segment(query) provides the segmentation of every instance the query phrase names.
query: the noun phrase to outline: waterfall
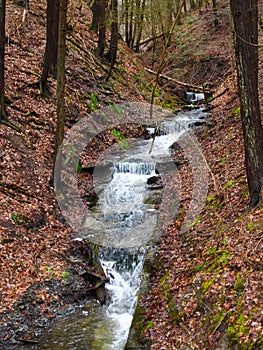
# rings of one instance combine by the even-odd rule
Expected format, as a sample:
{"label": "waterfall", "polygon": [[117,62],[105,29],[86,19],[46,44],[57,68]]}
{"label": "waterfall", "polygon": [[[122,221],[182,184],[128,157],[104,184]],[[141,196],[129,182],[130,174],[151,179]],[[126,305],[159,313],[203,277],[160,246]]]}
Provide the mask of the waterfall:
{"label": "waterfall", "polygon": [[117,173],[128,173],[140,175],[150,175],[155,174],[155,162],[153,162],[147,163],[139,161],[141,162],[115,162],[114,165],[114,171]]}
{"label": "waterfall", "polygon": [[[97,204],[88,211],[76,239],[86,239],[98,246],[98,257],[106,275],[111,281],[105,285],[108,293],[106,303],[102,306],[95,302],[90,302],[77,313],[61,318],[47,335],[47,336],[36,349],[59,350],[78,350],[82,349],[97,350],[124,350],[138,298],[144,261],[149,247],[159,236],[160,232],[156,229],[158,225],[158,218],[156,204],[161,197],[161,190],[159,186],[147,186],[147,180],[156,174],[159,167],[162,178],[162,165],[170,161],[170,146],[177,141],[189,125],[205,115],[201,110],[181,111],[176,115],[169,115],[159,126],[159,131],[154,140],[135,140],[127,151],[108,155],[101,168],[107,171],[107,176],[101,171],[94,172],[94,182],[98,198]],[[203,94],[187,93],[187,98],[191,101],[197,101],[204,98]],[[151,134],[156,126],[152,125],[148,129]],[[96,175],[98,179],[96,189]]]}
{"label": "waterfall", "polygon": [[204,100],[205,98],[204,93],[203,93],[187,92],[186,95],[187,101],[191,102],[189,103],[194,103],[198,101]]}

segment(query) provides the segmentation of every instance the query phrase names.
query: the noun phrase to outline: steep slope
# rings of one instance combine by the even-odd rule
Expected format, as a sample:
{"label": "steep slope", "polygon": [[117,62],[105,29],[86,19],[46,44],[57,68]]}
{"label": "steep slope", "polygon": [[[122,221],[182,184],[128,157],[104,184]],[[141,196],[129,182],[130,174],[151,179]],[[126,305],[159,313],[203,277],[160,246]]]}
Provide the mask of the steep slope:
{"label": "steep slope", "polygon": [[[151,342],[150,349],[261,349],[263,342],[262,334],[263,328],[262,266],[263,256],[262,233],[262,206],[247,214],[246,210],[249,202],[244,163],[242,131],[239,113],[239,105],[231,44],[227,14],[230,10],[226,7],[220,12],[221,24],[218,30],[213,29],[211,14],[192,14],[184,23],[192,23],[188,28],[195,39],[183,41],[183,35],[188,36],[188,32],[180,33],[176,38],[175,58],[171,66],[167,66],[167,74],[173,74],[183,80],[188,78],[196,84],[222,82],[213,95],[218,96],[210,104],[211,114],[206,126],[197,129],[196,131],[210,171],[210,187],[203,210],[188,232],[182,235],[180,229],[184,216],[183,209],[173,225],[166,229],[160,243],[160,247],[153,262],[153,273],[150,280],[149,294],[142,298],[141,305],[145,311],[144,322],[145,326],[144,337]],[[191,174],[188,167],[179,171],[185,183],[183,205],[186,209],[191,197]],[[260,45],[260,67],[259,76],[261,85],[263,72],[262,57],[262,49]],[[262,108],[262,91],[260,87],[261,106]],[[260,43],[262,43],[262,35],[260,31]],[[201,49],[197,55],[198,44]],[[199,61],[195,63],[196,53]],[[184,49],[178,48],[178,42]],[[202,39],[201,45],[198,38]]]}
{"label": "steep slope", "polygon": [[[0,291],[0,317],[1,321],[0,348],[6,349],[16,342],[15,338],[32,337],[24,334],[24,330],[29,329],[31,333],[49,323],[59,309],[87,297],[87,288],[84,280],[78,276],[77,269],[68,260],[69,254],[81,251],[72,242],[71,229],[65,222],[57,205],[53,187],[49,182],[52,174],[55,130],[56,124],[56,81],[50,77],[48,84],[50,96],[42,97],[36,83],[40,78],[45,47],[46,23],[45,17],[46,1],[31,0],[28,13],[11,1],[7,2],[6,26],[7,34],[6,59],[6,89],[7,107],[10,122],[17,126],[17,131],[5,125],[0,125],[0,165],[1,169],[0,186],[1,209],[0,214],[0,258],[1,270]],[[120,41],[119,46],[118,63],[111,79],[105,81],[109,71],[109,62],[105,59],[99,59],[96,53],[97,35],[90,30],[91,14],[86,2],[72,0],[69,5],[69,26],[67,36],[68,47],[66,67],[66,132],[78,121],[89,113],[109,104],[128,101],[143,101],[149,90],[141,61]]]}

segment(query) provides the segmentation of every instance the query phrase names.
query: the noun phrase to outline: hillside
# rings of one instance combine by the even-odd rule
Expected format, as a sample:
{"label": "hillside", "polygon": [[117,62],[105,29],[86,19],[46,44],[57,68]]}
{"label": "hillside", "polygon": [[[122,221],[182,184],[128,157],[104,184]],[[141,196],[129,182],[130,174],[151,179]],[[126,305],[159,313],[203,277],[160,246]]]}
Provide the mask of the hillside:
{"label": "hillside", "polygon": [[[41,329],[53,319],[59,309],[66,308],[77,301],[87,297],[85,282],[78,276],[77,269],[65,257],[79,250],[72,242],[72,230],[65,222],[57,205],[54,190],[50,183],[53,165],[54,141],[56,122],[56,80],[49,78],[48,85],[51,95],[43,97],[35,84],[40,78],[45,47],[45,1],[32,1],[23,23],[23,9],[11,1],[7,2],[6,28],[7,32],[6,63],[6,97],[8,104],[9,121],[18,127],[20,131],[16,131],[9,127],[0,125],[0,165],[1,169],[0,186],[1,209],[0,216],[0,261],[1,265],[0,300],[0,317],[1,321],[0,348],[6,349],[25,335],[24,328],[35,329],[34,320],[37,320],[37,328]],[[71,30],[68,34],[67,79],[66,98],[66,132],[85,115],[106,105],[128,101],[144,101],[144,94],[151,93],[145,84],[149,83],[139,75],[143,70],[142,62],[120,41],[118,64],[109,82],[105,82],[109,69],[109,61],[97,58],[96,49],[97,35],[90,31],[91,13],[87,5],[78,6],[79,1],[73,1],[69,7],[69,22]]]}
{"label": "hillside", "polygon": [[[229,29],[229,9],[222,6],[219,30],[214,30],[211,13],[195,13],[184,21],[186,30],[175,35],[175,46],[170,49],[171,54],[175,56],[165,69],[170,76],[176,72],[176,77],[180,80],[200,84],[207,82],[212,85],[219,83],[215,88],[214,100],[210,103],[211,115],[206,126],[198,128],[197,134],[208,165],[213,175],[210,181],[210,185],[205,206],[190,230],[184,235],[180,234],[183,212],[171,227],[165,231],[161,241],[160,248],[154,259],[148,295],[142,297],[141,306],[145,312],[144,321],[144,336],[151,341],[150,349],[261,349],[263,330],[262,307],[263,303],[262,296],[262,207],[246,213],[249,200],[244,165],[242,130],[239,113],[239,108],[231,33]],[[261,108],[263,107],[261,86],[263,73],[262,48],[260,48],[259,87]],[[191,177],[186,169],[180,169],[187,188],[191,190]],[[186,207],[189,200],[189,192],[186,192],[183,202]],[[262,32],[260,32],[260,43],[262,43]],[[189,37],[184,41],[185,36]]]}
{"label": "hillside", "polygon": [[[263,315],[262,306],[262,207],[246,213],[248,194],[244,166],[241,125],[239,118],[238,99],[229,24],[229,10],[223,0],[219,10],[220,26],[215,30],[212,9],[185,14],[168,50],[166,63],[163,74],[180,81],[207,87],[214,92],[214,99],[208,104],[211,114],[205,126],[198,128],[196,132],[211,173],[209,192],[203,210],[191,229],[184,237],[179,234],[183,213],[165,230],[153,261],[148,293],[141,298],[141,306],[144,311],[144,336],[150,349],[260,349],[262,345]],[[40,76],[45,45],[45,1],[30,0],[30,9],[23,23],[23,10],[8,0],[7,12],[6,93],[10,121],[20,128],[20,133],[4,125],[0,125],[0,165],[1,169],[0,186],[1,209],[0,220],[0,259],[1,267],[0,294],[0,349],[11,349],[21,338],[34,339],[52,321],[58,312],[70,309],[89,297],[85,291],[85,285],[75,266],[68,261],[68,256],[82,250],[72,242],[72,231],[63,218],[57,205],[53,187],[50,183],[53,162],[56,102],[55,95],[56,81],[50,78],[49,82],[50,96],[43,97],[35,86]],[[69,7],[66,106],[66,132],[88,113],[107,105],[133,101],[149,101],[153,77],[144,67],[156,70],[162,49],[160,44],[153,48],[148,48],[136,55],[120,40],[118,63],[110,80],[105,82],[110,63],[97,57],[95,47],[98,39],[96,34],[88,30],[91,20],[91,12],[85,2],[72,0]],[[155,102],[177,111],[178,96],[184,98],[185,88],[167,79],[161,78]],[[187,209],[191,187],[190,175],[183,166],[180,170],[185,182],[182,203]],[[263,62],[260,54],[260,87],[263,81]],[[100,150],[94,149],[92,154],[95,160]],[[260,88],[262,109],[263,92]]]}

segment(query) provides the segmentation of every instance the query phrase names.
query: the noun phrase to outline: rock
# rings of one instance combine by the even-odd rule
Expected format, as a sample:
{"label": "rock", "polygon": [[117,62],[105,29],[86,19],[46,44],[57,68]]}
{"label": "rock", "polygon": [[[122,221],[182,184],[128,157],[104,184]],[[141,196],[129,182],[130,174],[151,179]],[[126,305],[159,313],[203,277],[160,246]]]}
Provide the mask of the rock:
{"label": "rock", "polygon": [[105,304],[106,298],[107,295],[106,290],[104,286],[101,287],[96,290],[96,296],[99,301],[101,305]]}
{"label": "rock", "polygon": [[149,185],[154,184],[158,183],[156,182],[161,180],[161,176],[153,176],[149,178],[148,177],[147,184]]}

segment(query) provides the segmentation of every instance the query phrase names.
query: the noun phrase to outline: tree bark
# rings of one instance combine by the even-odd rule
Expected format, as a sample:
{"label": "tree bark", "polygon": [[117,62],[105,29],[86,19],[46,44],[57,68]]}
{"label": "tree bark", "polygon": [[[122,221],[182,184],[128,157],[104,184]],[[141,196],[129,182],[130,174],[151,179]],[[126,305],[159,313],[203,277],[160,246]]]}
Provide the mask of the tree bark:
{"label": "tree bark", "polygon": [[140,43],[142,35],[143,28],[144,22],[145,10],[146,0],[142,0],[142,3],[140,12],[138,20],[138,31],[137,35],[135,48],[136,52],[139,52],[140,47]]}
{"label": "tree bark", "polygon": [[118,1],[116,0],[112,0],[112,9],[111,28],[111,32],[110,51],[110,59],[112,67],[115,65],[117,56],[118,44]]}
{"label": "tree bark", "polygon": [[5,92],[4,85],[4,71],[5,63],[4,65],[5,53],[5,18],[6,0],[0,0],[0,121],[6,119],[7,119],[7,114],[4,101],[4,90]]}
{"label": "tree bark", "polygon": [[67,0],[60,0],[59,17],[58,53],[57,60],[57,121],[56,125],[55,146],[55,156],[57,156],[59,152],[59,148],[63,141],[64,133],[65,108],[65,68],[66,46],[67,8]]}
{"label": "tree bark", "polygon": [[44,57],[44,61],[42,73],[40,80],[40,89],[43,94],[46,90],[47,80],[50,73],[56,78],[57,72],[57,64],[58,42],[58,28],[59,8],[59,4],[60,0],[47,0],[47,14],[46,45]]}
{"label": "tree bark", "polygon": [[240,101],[240,107],[244,141],[245,153],[245,161],[250,199],[249,209],[258,206],[261,202],[262,173],[263,161],[263,131],[261,122],[259,101],[258,88],[258,8],[257,0],[230,0],[230,4],[234,27],[234,36],[236,59],[236,63],[238,79],[238,86]]}
{"label": "tree bark", "polygon": [[98,0],[94,0],[92,3],[91,8],[93,14],[91,28],[93,30],[96,32],[98,31],[99,21],[99,11]]}
{"label": "tree bark", "polygon": [[98,55],[102,57],[104,53],[105,48],[106,32],[106,15],[105,17],[106,1],[104,0],[98,0],[98,11],[99,15],[98,26],[99,35],[98,46]]}
{"label": "tree bark", "polygon": [[217,5],[216,0],[212,0],[213,9],[214,19],[214,24],[215,28],[217,28],[219,24],[218,17]]}

